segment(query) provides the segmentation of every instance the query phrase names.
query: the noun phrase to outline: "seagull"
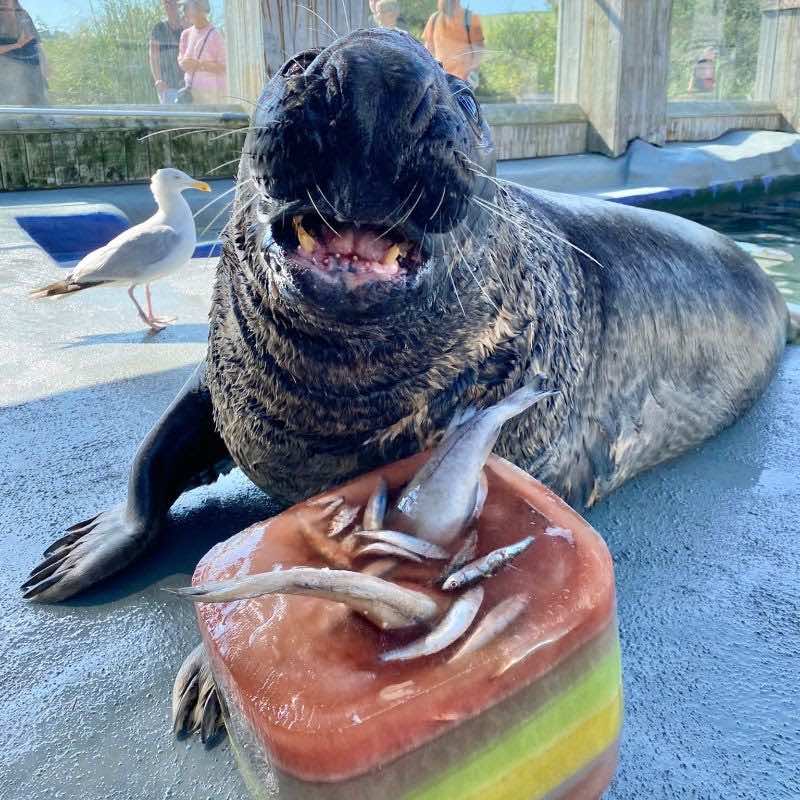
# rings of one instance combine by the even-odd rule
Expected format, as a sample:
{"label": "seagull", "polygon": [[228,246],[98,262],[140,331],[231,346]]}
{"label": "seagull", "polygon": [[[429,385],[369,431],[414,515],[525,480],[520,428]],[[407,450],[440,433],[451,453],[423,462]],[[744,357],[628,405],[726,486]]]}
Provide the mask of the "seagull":
{"label": "seagull", "polygon": [[[102,247],[87,254],[65,279],[31,292],[31,298],[38,298],[63,295],[102,285],[109,286],[127,285],[129,296],[143,322],[154,332],[158,332],[175,319],[158,317],[153,314],[150,283],[176,271],[188,263],[196,246],[196,231],[191,209],[182,194],[185,189],[195,189],[206,192],[212,191],[208,184],[194,179],[178,169],[164,168],[158,170],[151,178],[150,188],[159,210],[147,220],[127,230]],[[144,283],[147,307],[146,313],[135,297],[134,288]]]}

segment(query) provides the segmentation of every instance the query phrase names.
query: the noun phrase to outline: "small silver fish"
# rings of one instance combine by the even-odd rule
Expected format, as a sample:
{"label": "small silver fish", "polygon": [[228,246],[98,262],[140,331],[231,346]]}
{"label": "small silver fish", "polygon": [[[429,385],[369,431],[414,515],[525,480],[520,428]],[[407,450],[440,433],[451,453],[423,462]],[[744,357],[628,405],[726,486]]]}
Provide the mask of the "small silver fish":
{"label": "small silver fish", "polygon": [[363,530],[354,532],[356,536],[390,544],[432,560],[443,560],[449,558],[449,553],[441,547],[414,536],[397,531],[387,530]]}
{"label": "small silver fish", "polygon": [[487,613],[471,634],[450,659],[451,662],[482,648],[492,641],[514,622],[526,607],[529,599],[524,595],[518,594],[505,599]]}
{"label": "small silver fish", "polygon": [[456,599],[439,624],[425,636],[403,647],[383,653],[380,658],[384,663],[388,662],[408,660],[434,654],[444,649],[460,638],[468,629],[478,612],[483,601],[484,591],[482,587],[475,587]]}
{"label": "small silver fish", "polygon": [[426,463],[412,479],[396,502],[396,509],[403,515],[404,527],[408,526],[410,532],[433,543],[446,546],[452,543],[463,531],[478,506],[480,479],[483,468],[504,423],[536,403],[558,392],[541,390],[541,375],[495,405],[471,415],[460,414],[458,427],[451,426]]}
{"label": "small silver fish", "polygon": [[478,538],[476,529],[472,528],[468,533],[462,545],[445,567],[441,574],[440,581],[442,582],[466,564],[474,560],[477,552],[477,546]]}
{"label": "small silver fish", "polygon": [[469,563],[449,576],[442,585],[443,590],[450,591],[463,588],[492,575],[529,547],[534,542],[534,537],[528,536],[518,542],[499,548],[476,560]]}
{"label": "small silver fish", "polygon": [[422,563],[423,559],[418,555],[399,546],[384,542],[374,542],[363,547],[355,552],[354,556],[359,557],[367,555],[372,555],[391,556],[416,562],[417,563]]}
{"label": "small silver fish", "polygon": [[381,478],[370,496],[365,508],[363,519],[363,528],[366,530],[378,530],[382,528],[388,502],[388,485],[385,479]]}

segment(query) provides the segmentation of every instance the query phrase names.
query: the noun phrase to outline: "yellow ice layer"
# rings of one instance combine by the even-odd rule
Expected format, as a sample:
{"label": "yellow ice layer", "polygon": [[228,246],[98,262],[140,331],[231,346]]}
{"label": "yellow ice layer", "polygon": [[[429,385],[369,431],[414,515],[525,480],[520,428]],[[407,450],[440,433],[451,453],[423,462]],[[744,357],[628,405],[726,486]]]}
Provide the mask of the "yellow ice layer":
{"label": "yellow ice layer", "polygon": [[619,735],[622,717],[622,697],[619,642],[615,640],[611,649],[590,671],[571,687],[485,750],[471,754],[464,761],[431,783],[406,795],[406,800],[440,800],[453,797],[463,800],[535,800],[545,796],[578,772],[610,747]]}

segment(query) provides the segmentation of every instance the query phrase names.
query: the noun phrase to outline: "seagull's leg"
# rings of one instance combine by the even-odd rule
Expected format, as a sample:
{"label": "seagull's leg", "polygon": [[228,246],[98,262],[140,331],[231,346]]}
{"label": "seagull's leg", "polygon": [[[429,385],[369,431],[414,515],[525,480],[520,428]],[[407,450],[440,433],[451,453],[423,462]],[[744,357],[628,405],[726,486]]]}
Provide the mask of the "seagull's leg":
{"label": "seagull's leg", "polygon": [[152,331],[157,332],[163,329],[164,325],[154,322],[150,315],[146,314],[136,299],[134,293],[135,286],[133,285],[128,288],[128,295],[134,304],[141,319]]}
{"label": "seagull's leg", "polygon": [[147,302],[148,314],[150,323],[154,323],[162,327],[170,323],[175,321],[176,317],[155,317],[153,313],[150,284],[145,284],[145,291]]}
{"label": "seagull's leg", "polygon": [[150,288],[150,283],[145,284],[145,293],[147,305],[147,313],[149,318],[152,319],[154,315],[153,314],[151,293]]}

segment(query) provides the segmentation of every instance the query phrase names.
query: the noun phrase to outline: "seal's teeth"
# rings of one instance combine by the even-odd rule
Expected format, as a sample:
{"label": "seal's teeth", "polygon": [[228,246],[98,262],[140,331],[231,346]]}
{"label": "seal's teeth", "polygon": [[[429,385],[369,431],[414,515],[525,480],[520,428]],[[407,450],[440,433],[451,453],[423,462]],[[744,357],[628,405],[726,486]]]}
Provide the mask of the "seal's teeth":
{"label": "seal's teeth", "polygon": [[305,253],[310,254],[314,252],[316,244],[315,240],[305,229],[302,224],[302,217],[298,215],[293,218],[293,225],[300,247]]}
{"label": "seal's teeth", "polygon": [[382,260],[383,265],[389,266],[396,262],[397,259],[400,254],[400,247],[396,244],[389,248]]}

